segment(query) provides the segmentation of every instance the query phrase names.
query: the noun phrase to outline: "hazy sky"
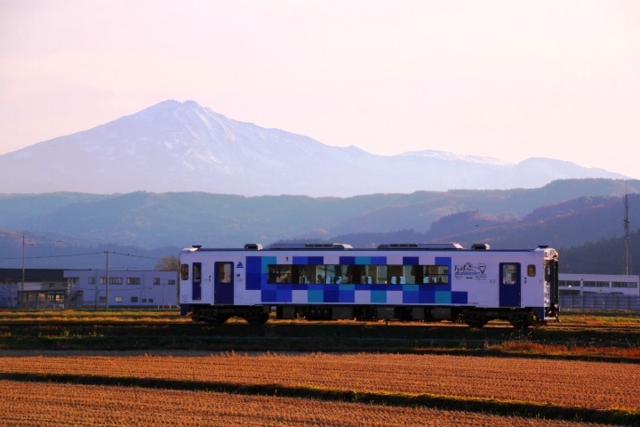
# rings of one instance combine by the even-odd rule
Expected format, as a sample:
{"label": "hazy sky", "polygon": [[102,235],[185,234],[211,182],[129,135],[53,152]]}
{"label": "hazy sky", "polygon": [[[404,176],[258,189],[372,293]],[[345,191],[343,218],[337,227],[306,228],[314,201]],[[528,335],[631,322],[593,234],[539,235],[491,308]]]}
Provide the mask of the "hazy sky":
{"label": "hazy sky", "polygon": [[494,157],[515,162],[531,157],[550,157],[610,170],[640,179],[640,1],[470,1],[375,1],[371,0],[301,1],[54,1],[0,0],[0,155],[51,138],[88,129],[168,99],[192,100],[230,118],[310,136],[328,145],[355,145],[374,154],[390,154],[427,149]]}

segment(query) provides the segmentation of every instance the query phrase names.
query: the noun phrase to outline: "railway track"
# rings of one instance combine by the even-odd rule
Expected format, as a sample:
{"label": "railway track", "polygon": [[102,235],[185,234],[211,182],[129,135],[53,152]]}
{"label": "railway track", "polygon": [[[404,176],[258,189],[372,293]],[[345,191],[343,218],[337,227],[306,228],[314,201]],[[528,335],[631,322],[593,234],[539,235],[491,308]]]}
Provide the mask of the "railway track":
{"label": "railway track", "polygon": [[586,323],[582,324],[578,323],[551,323],[543,327],[550,329],[560,329],[567,330],[571,329],[596,330],[635,330],[640,331],[640,324],[609,325],[601,324],[590,324]]}
{"label": "railway track", "polygon": [[145,321],[112,321],[78,320],[53,321],[51,320],[32,320],[24,321],[0,321],[0,327],[9,327],[14,326],[18,327],[39,326],[61,327],[66,326],[120,326],[124,327],[129,326],[165,326],[188,325],[194,324],[190,321],[177,322],[171,321],[155,321],[151,322]]}
{"label": "railway track", "polygon": [[[207,327],[224,328],[231,325],[241,327],[246,323],[242,321],[231,321],[224,325],[209,325],[205,323],[194,323],[189,320],[169,321],[157,321],[127,320],[111,321],[81,320],[22,320],[8,321],[0,321],[0,328],[21,327],[47,327],[52,328],[75,327],[142,327],[152,329],[166,327],[196,328]],[[342,321],[338,322],[318,321],[301,321],[271,321],[261,327],[293,326],[302,328],[308,325],[347,326],[351,325],[356,326],[379,327],[383,328],[387,326],[404,327],[452,328],[461,329],[470,329],[465,323],[439,322],[428,322],[424,323],[414,322],[358,322]],[[548,324],[539,328],[551,330],[593,330],[604,331],[608,330],[615,331],[640,331],[640,323],[616,325],[606,324],[550,322]],[[515,329],[511,325],[505,322],[490,322],[482,328],[487,330],[500,329]]]}
{"label": "railway track", "polygon": [[[632,349],[640,348],[640,327],[633,325],[618,326],[579,324],[553,324],[546,327],[521,330],[504,323],[487,324],[483,329],[470,328],[466,325],[448,322],[426,323],[331,321],[324,322],[288,321],[271,321],[264,325],[251,325],[239,320],[223,325],[214,325],[184,321],[93,321],[89,320],[67,321],[31,321],[0,321],[0,349],[109,350],[172,350],[245,351],[359,352],[420,353],[434,348],[455,352],[488,349],[500,353],[503,343],[515,343],[568,346],[579,348],[609,348]],[[628,357],[616,356],[627,362]]]}

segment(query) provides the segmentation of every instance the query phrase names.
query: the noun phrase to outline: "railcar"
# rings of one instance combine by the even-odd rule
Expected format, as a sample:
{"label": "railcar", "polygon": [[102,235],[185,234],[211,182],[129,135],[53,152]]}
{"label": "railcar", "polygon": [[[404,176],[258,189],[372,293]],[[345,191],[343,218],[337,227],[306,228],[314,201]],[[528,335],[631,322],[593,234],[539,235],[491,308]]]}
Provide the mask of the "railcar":
{"label": "railcar", "polygon": [[266,249],[255,243],[236,249],[205,248],[195,245],[182,251],[180,257],[180,302],[182,315],[191,315],[193,320],[221,324],[233,316],[242,317],[249,323],[265,323],[273,310],[277,319],[335,320],[339,319],[425,321],[445,320],[465,323],[472,327],[482,327],[489,321],[496,319],[506,320],[516,327],[524,328],[558,318],[558,252],[545,246],[524,250],[495,250],[484,244],[474,244],[470,250],[456,244],[386,244],[370,249],[354,249],[349,244],[329,244],[275,244]]}

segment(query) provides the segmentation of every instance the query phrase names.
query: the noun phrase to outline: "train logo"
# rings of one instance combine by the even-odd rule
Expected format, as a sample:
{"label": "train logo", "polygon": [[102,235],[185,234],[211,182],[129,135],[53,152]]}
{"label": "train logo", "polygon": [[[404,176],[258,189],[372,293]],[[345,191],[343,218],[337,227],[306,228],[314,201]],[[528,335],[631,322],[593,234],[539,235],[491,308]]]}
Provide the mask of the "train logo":
{"label": "train logo", "polygon": [[454,265],[454,276],[458,279],[467,279],[486,280],[486,263],[479,263],[475,265],[470,262],[466,262],[465,264],[459,265]]}

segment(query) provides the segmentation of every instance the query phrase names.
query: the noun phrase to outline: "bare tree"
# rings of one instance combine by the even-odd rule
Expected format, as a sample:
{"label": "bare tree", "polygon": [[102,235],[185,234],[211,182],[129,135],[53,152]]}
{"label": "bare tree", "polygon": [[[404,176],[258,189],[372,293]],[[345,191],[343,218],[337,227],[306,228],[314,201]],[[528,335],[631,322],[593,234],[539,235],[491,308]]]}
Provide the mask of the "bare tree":
{"label": "bare tree", "polygon": [[173,255],[169,256],[163,256],[156,264],[155,269],[162,271],[179,271],[180,261],[178,257]]}

